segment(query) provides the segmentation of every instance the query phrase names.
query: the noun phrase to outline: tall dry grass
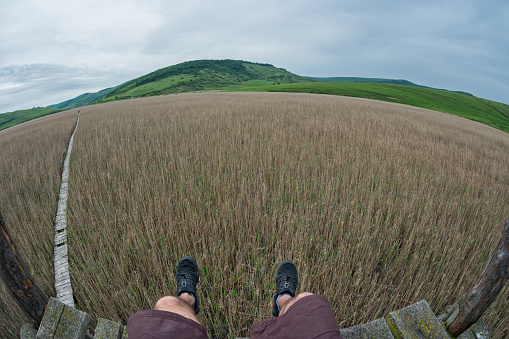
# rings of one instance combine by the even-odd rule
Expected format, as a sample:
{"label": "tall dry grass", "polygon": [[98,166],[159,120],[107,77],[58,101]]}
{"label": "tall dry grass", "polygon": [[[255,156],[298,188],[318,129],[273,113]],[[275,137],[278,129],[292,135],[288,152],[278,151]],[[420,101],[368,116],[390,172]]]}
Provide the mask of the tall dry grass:
{"label": "tall dry grass", "polygon": [[[54,225],[60,179],[60,164],[62,153],[65,149],[68,137],[76,120],[76,110],[45,117],[10,128],[0,132],[0,208],[12,238],[22,258],[27,265],[31,274],[38,283],[45,294],[51,296],[55,295],[54,286],[53,255]],[[19,338],[19,329],[27,319],[9,295],[4,285],[0,282],[0,338]]]}
{"label": "tall dry grass", "polygon": [[[359,99],[315,95],[218,93],[182,95],[128,101],[84,108],[75,140],[70,176],[69,231],[71,276],[78,307],[94,316],[125,322],[132,313],[152,307],[161,296],[175,293],[174,269],[181,256],[193,255],[202,269],[199,295],[203,304],[201,318],[213,337],[248,336],[251,324],[270,315],[275,271],[281,260],[292,259],[301,273],[299,290],[324,294],[330,301],[341,328],[370,321],[424,298],[439,313],[473,287],[497,242],[509,215],[509,135],[467,120],[421,109]],[[508,288],[485,318],[495,339],[508,336]]]}
{"label": "tall dry grass", "polygon": [[[203,307],[201,317],[213,337],[248,336],[251,324],[270,315],[275,271],[282,260],[291,259],[298,265],[301,281],[298,290],[324,294],[330,300],[341,328],[373,320],[425,297],[438,314],[474,285],[496,245],[509,214],[508,135],[482,125],[431,111],[367,100],[315,95],[268,93],[219,93],[179,95],[126,101],[82,108],[71,161],[68,225],[71,277],[78,308],[94,316],[124,321],[136,311],[149,308],[163,295],[175,293],[174,269],[181,256],[193,255],[202,269],[199,291]],[[76,114],[63,113],[48,118],[53,124],[9,129],[0,133],[2,188],[0,205],[20,250],[47,294],[53,295],[52,240],[61,155]],[[508,337],[509,292],[507,286],[485,317],[494,338]],[[12,338],[18,313],[0,310],[1,334]],[[2,292],[0,302],[7,304],[9,297]],[[8,191],[9,208],[2,207]],[[4,154],[4,144],[14,149]]]}

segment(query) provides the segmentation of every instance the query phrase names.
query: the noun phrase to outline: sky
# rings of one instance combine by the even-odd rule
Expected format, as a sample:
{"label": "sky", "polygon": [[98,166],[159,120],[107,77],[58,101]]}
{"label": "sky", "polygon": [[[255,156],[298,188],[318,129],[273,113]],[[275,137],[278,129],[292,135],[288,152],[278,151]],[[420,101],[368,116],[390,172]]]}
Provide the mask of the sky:
{"label": "sky", "polygon": [[5,112],[59,103],[85,93],[112,87],[160,68],[191,60],[208,59],[233,59],[272,64],[299,75],[321,77],[347,76],[404,79],[421,85],[469,92],[476,96],[509,104],[509,2],[505,0],[286,0],[72,0],[0,0],[0,112]]}

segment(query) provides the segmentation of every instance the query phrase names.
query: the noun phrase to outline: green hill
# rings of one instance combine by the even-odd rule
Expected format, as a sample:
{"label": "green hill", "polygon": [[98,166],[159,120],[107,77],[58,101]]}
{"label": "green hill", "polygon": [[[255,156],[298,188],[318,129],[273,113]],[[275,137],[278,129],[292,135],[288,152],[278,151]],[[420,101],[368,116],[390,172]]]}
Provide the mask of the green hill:
{"label": "green hill", "polygon": [[243,89],[249,91],[289,92],[308,93],[339,95],[372,99],[405,104],[425,108],[456,115],[485,124],[509,133],[509,105],[455,92],[421,87],[389,84],[345,82],[338,83],[332,82],[313,82],[315,83],[289,84],[257,87]]}
{"label": "green hill", "polygon": [[49,107],[61,109],[70,109],[74,108],[88,105],[98,100],[106,95],[110,92],[116,88],[114,87],[109,88],[93,93],[86,93],[79,96],[75,98],[62,102],[58,104],[47,106]]}
{"label": "green hill", "polygon": [[2,130],[15,125],[34,119],[51,114],[62,111],[62,109],[53,108],[47,107],[35,107],[31,109],[21,110],[0,114],[0,130]]}
{"label": "green hill", "polygon": [[229,89],[240,87],[265,85],[309,82],[310,80],[269,64],[264,64],[235,60],[199,60],[186,62],[160,69],[143,76],[127,82],[119,86],[96,102],[100,103],[125,99],[194,91]]}

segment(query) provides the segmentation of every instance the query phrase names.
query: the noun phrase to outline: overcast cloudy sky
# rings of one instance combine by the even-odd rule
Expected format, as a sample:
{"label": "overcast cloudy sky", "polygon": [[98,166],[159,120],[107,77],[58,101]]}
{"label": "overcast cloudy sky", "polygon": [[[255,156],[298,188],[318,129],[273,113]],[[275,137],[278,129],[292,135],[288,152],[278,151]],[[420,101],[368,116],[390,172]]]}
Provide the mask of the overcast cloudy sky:
{"label": "overcast cloudy sky", "polygon": [[509,2],[505,0],[218,0],[45,0],[0,0],[0,112],[55,104],[82,94],[114,86],[162,67],[197,59],[238,59],[272,64],[300,75],[315,76],[353,76],[403,79],[427,86],[466,91],[480,97],[509,103]]}

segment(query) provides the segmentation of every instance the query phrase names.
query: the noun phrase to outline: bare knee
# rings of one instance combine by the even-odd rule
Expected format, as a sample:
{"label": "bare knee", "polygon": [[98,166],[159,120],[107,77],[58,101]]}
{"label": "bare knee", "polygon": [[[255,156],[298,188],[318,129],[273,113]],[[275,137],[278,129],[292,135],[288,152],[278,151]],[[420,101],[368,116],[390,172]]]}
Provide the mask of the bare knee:
{"label": "bare knee", "polygon": [[295,297],[291,298],[289,298],[278,305],[280,306],[280,312],[281,316],[283,314],[299,300],[305,297],[313,295],[313,293],[308,292],[304,292],[302,293],[301,293]]}
{"label": "bare knee", "polygon": [[199,323],[200,323],[199,319],[196,316],[195,312],[191,306],[185,301],[181,297],[169,296],[165,296],[157,301],[154,307],[155,310],[165,311],[175,313]]}
{"label": "bare knee", "polygon": [[158,300],[154,307],[155,310],[161,310],[172,311],[172,310],[177,308],[182,307],[182,303],[177,297],[171,296],[166,296]]}

